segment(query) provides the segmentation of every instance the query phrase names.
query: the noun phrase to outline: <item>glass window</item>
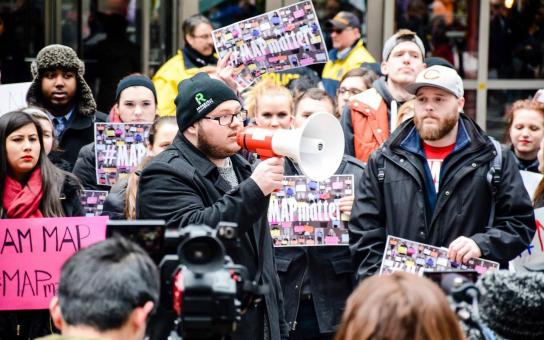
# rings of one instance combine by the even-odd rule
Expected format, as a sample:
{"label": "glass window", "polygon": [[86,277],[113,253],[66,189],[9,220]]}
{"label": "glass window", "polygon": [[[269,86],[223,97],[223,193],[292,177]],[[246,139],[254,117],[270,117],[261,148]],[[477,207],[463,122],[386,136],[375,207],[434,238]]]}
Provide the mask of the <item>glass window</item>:
{"label": "glass window", "polygon": [[487,129],[487,133],[501,141],[504,139],[506,125],[505,122],[505,114],[508,106],[517,100],[531,98],[536,93],[537,89],[532,90],[488,90],[487,111],[487,117],[486,121]]}
{"label": "glass window", "polygon": [[478,46],[479,0],[461,0],[457,1],[449,0],[396,0],[395,24],[395,31],[402,28],[407,28],[417,33],[424,43],[427,57],[431,56],[444,58],[455,66],[463,79],[476,79],[478,63]]}
{"label": "glass window", "polygon": [[[518,78],[533,79],[544,79],[544,1],[538,0],[514,1],[507,1],[491,0],[490,17],[489,62],[489,78],[499,78],[514,79]],[[505,7],[507,2],[511,7]]]}
{"label": "glass window", "polygon": [[0,83],[3,84],[31,81],[30,66],[30,62],[36,55],[40,49],[44,47],[45,36],[44,13],[44,1],[0,0]]}

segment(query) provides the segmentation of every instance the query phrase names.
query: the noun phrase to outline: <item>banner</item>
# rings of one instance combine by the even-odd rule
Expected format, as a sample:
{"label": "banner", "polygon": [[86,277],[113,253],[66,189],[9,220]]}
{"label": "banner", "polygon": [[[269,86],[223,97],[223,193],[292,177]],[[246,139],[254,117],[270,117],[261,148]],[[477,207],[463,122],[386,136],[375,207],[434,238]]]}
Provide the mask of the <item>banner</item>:
{"label": "banner", "polygon": [[66,218],[5,219],[0,220],[0,310],[48,309],[51,298],[56,294],[60,277],[60,271],[63,264],[71,255],[83,248],[105,239],[107,217],[70,217]]}
{"label": "banner", "polygon": [[80,197],[80,201],[83,208],[85,212],[85,216],[89,217],[94,216],[99,216],[102,214],[103,208],[104,203],[108,194],[108,191],[90,190],[83,190]]}
{"label": "banner", "polygon": [[475,270],[480,276],[489,270],[499,270],[499,263],[492,261],[479,258],[469,260],[467,264],[460,264],[450,260],[447,255],[449,249],[425,244],[388,235],[381,266],[379,274],[387,274],[398,271],[409,272],[422,276],[424,271],[441,271],[464,270]]}
{"label": "banner", "polygon": [[96,172],[97,184],[102,185],[113,185],[120,179],[125,177],[133,171],[146,155],[146,147],[149,135],[151,124],[135,123],[95,123],[95,142]]}
{"label": "banner", "polygon": [[8,112],[26,107],[27,108],[26,95],[30,86],[31,82],[25,82],[23,83],[16,83],[12,84],[0,85],[0,116]]}
{"label": "banner", "polygon": [[237,83],[244,88],[249,86],[263,74],[305,66],[318,63],[327,63],[328,55],[319,23],[311,1],[302,1],[293,5],[281,8],[216,30],[212,32],[215,48],[222,59],[228,52],[232,52],[230,61],[235,71]]}
{"label": "banner", "polygon": [[335,175],[327,180],[320,182],[313,181],[304,176],[285,176],[283,182],[283,188],[271,194],[268,212],[268,220],[275,247],[296,246],[320,246],[349,245],[349,240],[347,224],[349,217],[341,213],[338,203],[340,198],[353,195],[353,175]]}
{"label": "banner", "polygon": [[543,177],[543,175],[538,173],[531,172],[522,170],[519,170],[520,174],[522,178],[524,185],[532,201],[534,197],[534,194],[539,184]]}
{"label": "banner", "polygon": [[532,241],[528,248],[517,257],[509,263],[510,270],[517,272],[538,271],[544,271],[544,208],[535,209],[536,231]]}

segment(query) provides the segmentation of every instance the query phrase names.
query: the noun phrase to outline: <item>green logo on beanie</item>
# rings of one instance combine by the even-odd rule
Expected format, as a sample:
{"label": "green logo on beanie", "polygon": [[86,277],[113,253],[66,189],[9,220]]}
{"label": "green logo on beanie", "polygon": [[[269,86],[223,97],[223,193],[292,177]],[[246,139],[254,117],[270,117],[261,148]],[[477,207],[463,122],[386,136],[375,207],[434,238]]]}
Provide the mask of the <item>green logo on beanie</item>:
{"label": "green logo on beanie", "polygon": [[200,105],[206,101],[205,97],[204,97],[203,93],[200,92],[195,95],[195,99],[198,105]]}

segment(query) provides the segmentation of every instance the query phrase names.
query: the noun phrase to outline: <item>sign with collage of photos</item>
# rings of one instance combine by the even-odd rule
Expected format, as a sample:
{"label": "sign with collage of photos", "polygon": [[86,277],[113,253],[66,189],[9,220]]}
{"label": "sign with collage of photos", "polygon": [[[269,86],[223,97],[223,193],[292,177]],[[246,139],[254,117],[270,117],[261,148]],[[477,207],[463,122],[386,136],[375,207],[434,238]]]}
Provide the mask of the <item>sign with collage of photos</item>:
{"label": "sign with collage of photos", "polygon": [[146,155],[146,147],[149,135],[151,124],[137,123],[95,123],[95,140],[96,172],[97,184],[102,185],[113,185],[120,179],[125,177],[133,171]]}
{"label": "sign with collage of photos", "polygon": [[353,175],[335,175],[325,181],[317,182],[309,179],[305,176],[285,176],[283,182],[283,188],[271,194],[268,215],[268,220],[275,247],[296,246],[323,246],[348,245],[349,241],[347,224],[349,217],[340,211],[339,202],[341,198],[353,195]]}
{"label": "sign with collage of photos", "polygon": [[92,216],[99,216],[102,214],[103,208],[104,203],[108,194],[108,191],[90,190],[83,190],[80,197],[80,201],[85,213],[85,216],[89,217]]}
{"label": "sign with collage of photos", "polygon": [[387,239],[381,266],[380,270],[380,274],[386,274],[398,271],[408,272],[421,275],[426,271],[443,271],[466,270],[475,270],[480,276],[489,270],[498,270],[500,265],[496,262],[479,258],[469,260],[467,264],[460,264],[450,260],[447,255],[448,249],[420,243],[389,235]]}
{"label": "sign with collage of photos", "polygon": [[320,63],[327,63],[328,55],[324,40],[314,8],[311,1],[302,1],[295,4],[275,10],[266,13],[216,30],[212,32],[215,48],[221,58],[225,57],[227,53],[232,52],[230,62],[236,76],[235,80],[243,88],[250,86],[254,80],[264,74]]}

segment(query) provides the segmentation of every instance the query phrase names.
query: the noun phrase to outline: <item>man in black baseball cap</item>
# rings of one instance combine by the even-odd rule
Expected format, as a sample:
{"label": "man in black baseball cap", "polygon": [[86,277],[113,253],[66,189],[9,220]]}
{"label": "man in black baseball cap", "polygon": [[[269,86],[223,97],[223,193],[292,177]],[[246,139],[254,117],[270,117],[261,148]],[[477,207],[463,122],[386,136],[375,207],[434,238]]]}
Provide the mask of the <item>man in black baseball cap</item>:
{"label": "man in black baseball cap", "polygon": [[365,62],[373,63],[375,60],[366,49],[361,38],[361,23],[358,17],[351,12],[341,11],[325,24],[325,28],[330,31],[330,36],[332,41],[333,49],[329,51],[329,60],[326,64],[322,76],[323,84],[327,92],[331,97],[336,98],[336,93],[340,80],[345,73],[352,69],[360,67]]}
{"label": "man in black baseball cap", "polygon": [[270,286],[263,300],[248,296],[248,308],[232,339],[278,339],[287,337],[288,331],[283,314],[283,302],[278,277],[275,270],[273,245],[268,227],[267,214],[270,193],[281,187],[283,178],[283,159],[273,157],[259,163],[253,171],[250,165],[237,153],[240,148],[236,141],[237,134],[243,126],[244,112],[237,96],[225,83],[200,73],[181,82],[176,100],[176,116],[180,131],[171,146],[153,159],[141,174],[137,202],[137,219],[164,219],[169,227],[184,227],[190,224],[204,224],[215,228],[219,221],[237,222],[241,240],[240,247],[227,247],[227,253],[235,263],[244,265],[248,269],[250,280]]}

